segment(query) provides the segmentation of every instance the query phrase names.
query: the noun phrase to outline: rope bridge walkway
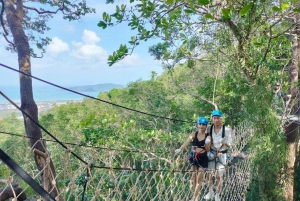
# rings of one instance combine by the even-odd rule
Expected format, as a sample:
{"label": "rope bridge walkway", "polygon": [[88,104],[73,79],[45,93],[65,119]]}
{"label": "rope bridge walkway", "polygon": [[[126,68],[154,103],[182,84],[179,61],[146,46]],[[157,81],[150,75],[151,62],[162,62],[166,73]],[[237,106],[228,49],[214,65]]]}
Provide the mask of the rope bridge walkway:
{"label": "rope bridge walkway", "polygon": [[[169,145],[149,142],[147,151],[135,149],[133,144],[131,150],[103,149],[92,147],[68,144],[68,150],[55,141],[47,140],[48,157],[53,161],[56,172],[56,179],[52,182],[59,190],[61,200],[89,200],[96,201],[108,200],[115,201],[126,200],[130,201],[139,200],[152,201],[189,200],[193,192],[191,179],[195,172],[190,171],[189,165],[185,158],[188,154],[188,150],[182,154],[174,156],[174,147],[169,147],[168,152],[150,151],[148,150],[158,150],[159,146],[167,147]],[[234,143],[229,153],[231,157],[224,176],[224,181],[221,195],[223,200],[232,200],[240,201],[245,200],[248,186],[251,179],[251,154],[245,152],[245,146],[253,135],[253,131],[248,123],[242,123],[235,130],[233,137]],[[29,147],[27,137],[14,135],[1,149],[10,157],[42,187],[40,176],[44,170],[48,174],[52,174],[51,169],[46,167],[42,170],[38,171],[34,162],[33,155],[36,150]],[[9,190],[15,199],[12,200],[25,200],[25,198],[37,198],[42,201],[46,199],[36,193],[34,189],[20,178],[17,174],[9,169],[4,162],[0,162],[0,200],[4,200],[5,195]],[[202,189],[198,199],[201,200],[208,191],[207,179],[203,179]],[[85,163],[75,157],[72,153],[76,153]],[[40,139],[37,143],[45,144],[45,139]],[[17,186],[22,190],[16,191],[13,186]],[[207,176],[208,170],[205,170],[204,178],[208,178]],[[9,133],[0,132],[1,137]],[[55,189],[48,189],[49,193]],[[60,200],[57,196],[54,200]],[[49,158],[44,158],[47,162]]]}

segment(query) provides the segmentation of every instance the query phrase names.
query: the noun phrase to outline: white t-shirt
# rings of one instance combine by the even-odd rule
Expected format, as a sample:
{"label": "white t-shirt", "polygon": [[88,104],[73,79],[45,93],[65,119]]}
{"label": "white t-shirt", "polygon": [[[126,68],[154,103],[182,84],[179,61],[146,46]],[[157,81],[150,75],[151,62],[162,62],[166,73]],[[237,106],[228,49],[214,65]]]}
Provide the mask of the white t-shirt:
{"label": "white t-shirt", "polygon": [[215,133],[214,129],[214,125],[212,131],[212,137],[213,141],[212,148],[216,150],[222,151],[227,150],[227,148],[229,147],[225,146],[225,143],[233,144],[232,143],[232,138],[231,134],[232,132],[231,128],[229,128],[225,126],[225,141],[224,145],[222,146],[221,142],[220,144],[219,142],[222,137],[222,134],[223,126],[222,124],[221,128],[218,133]]}

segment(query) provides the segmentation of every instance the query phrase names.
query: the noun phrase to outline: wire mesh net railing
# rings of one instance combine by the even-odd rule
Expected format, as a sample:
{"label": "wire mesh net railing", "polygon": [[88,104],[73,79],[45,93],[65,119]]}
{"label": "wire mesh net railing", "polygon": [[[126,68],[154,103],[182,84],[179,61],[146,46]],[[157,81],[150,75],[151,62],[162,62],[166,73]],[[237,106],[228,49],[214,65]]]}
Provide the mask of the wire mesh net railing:
{"label": "wire mesh net railing", "polygon": [[[17,163],[38,183],[43,186],[41,174],[52,174],[49,161],[51,158],[55,171],[55,178],[52,182],[59,190],[59,195],[54,199],[59,200],[116,200],[143,200],[147,201],[176,200],[188,200],[194,193],[193,185],[191,179],[196,172],[191,171],[185,156],[189,154],[188,150],[179,155],[173,155],[175,147],[169,147],[167,151],[161,152],[157,151],[159,146],[164,146],[157,143],[150,143],[147,150],[132,149],[128,150],[106,149],[69,144],[66,149],[56,142],[51,141],[47,141],[47,150],[49,150],[46,166],[43,170],[38,171],[34,159],[34,150],[28,144],[28,138],[20,136],[12,136],[1,148]],[[233,137],[234,143],[229,153],[231,157],[225,172],[223,186],[221,195],[224,200],[244,200],[249,183],[251,179],[251,154],[245,152],[245,146],[253,134],[252,126],[247,123],[243,123],[235,129]],[[26,195],[27,198],[44,199],[27,184],[13,172],[2,162],[0,162],[0,169],[1,173],[0,182],[0,201],[6,192],[4,189],[10,188],[14,199],[22,200],[19,197]],[[208,191],[208,184],[207,179],[209,171],[205,170],[202,188],[199,195],[200,200]],[[16,192],[11,184],[19,184],[21,191]],[[72,153],[76,153],[83,161],[77,159]],[[55,189],[48,189],[47,191],[52,191]],[[41,143],[41,139],[36,143]],[[0,133],[1,136],[6,133]],[[213,179],[215,185],[216,179]]]}

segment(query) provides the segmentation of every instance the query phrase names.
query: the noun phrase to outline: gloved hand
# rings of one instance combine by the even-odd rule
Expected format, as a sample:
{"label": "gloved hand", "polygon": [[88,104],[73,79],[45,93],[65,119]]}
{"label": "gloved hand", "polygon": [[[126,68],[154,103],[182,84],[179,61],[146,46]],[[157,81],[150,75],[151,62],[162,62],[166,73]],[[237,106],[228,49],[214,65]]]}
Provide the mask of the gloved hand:
{"label": "gloved hand", "polygon": [[205,141],[205,144],[207,144],[211,142],[210,137],[207,137]]}
{"label": "gloved hand", "polygon": [[177,149],[173,152],[175,152],[175,154],[179,154],[182,150],[181,149]]}
{"label": "gloved hand", "polygon": [[219,143],[223,144],[227,143],[226,142],[225,138],[221,138],[219,141]]}

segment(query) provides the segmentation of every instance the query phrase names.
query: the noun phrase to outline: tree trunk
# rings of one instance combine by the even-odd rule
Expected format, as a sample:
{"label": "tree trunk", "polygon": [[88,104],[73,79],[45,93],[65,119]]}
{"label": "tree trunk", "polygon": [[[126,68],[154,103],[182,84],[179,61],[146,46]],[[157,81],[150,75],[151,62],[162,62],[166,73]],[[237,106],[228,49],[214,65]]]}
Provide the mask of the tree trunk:
{"label": "tree trunk", "polygon": [[[292,61],[290,62],[289,77],[289,85],[290,83],[289,93],[292,94],[292,99],[294,99],[294,104],[290,106],[292,107],[291,114],[299,115],[298,107],[299,103],[299,77],[300,51],[300,27],[298,23],[289,38],[292,44]],[[288,157],[287,155],[288,163],[288,169],[287,173],[288,179],[285,186],[285,196],[287,200],[292,201],[294,200],[294,187],[295,181],[294,183],[295,173],[295,167],[297,152],[298,151],[297,146],[299,138],[299,131],[297,123],[292,123],[287,127],[286,132],[288,147]],[[298,14],[294,21],[295,23],[300,19]]]}
{"label": "tree trunk", "polygon": [[[15,9],[14,5],[15,5],[14,0],[5,0],[5,12],[8,25],[12,34],[18,55],[19,70],[27,74],[31,74],[30,49],[28,39],[25,33],[22,25],[22,21],[24,16],[23,4],[22,0],[17,0],[17,5]],[[29,115],[36,121],[38,122],[38,109],[36,104],[33,98],[32,81],[30,77],[20,74],[20,85],[21,105],[21,109]],[[38,170],[42,171],[41,176],[42,181],[45,189],[54,198],[58,197],[59,191],[55,183],[56,173],[51,159],[49,164],[51,173],[47,173],[45,174],[49,176],[46,178],[44,177],[45,173],[44,170],[47,165],[46,159],[40,155],[34,153],[34,157]],[[40,128],[32,121],[25,115],[23,114],[25,129],[30,142],[31,147],[36,149],[46,154],[47,154],[46,142],[38,140],[43,137]]]}
{"label": "tree trunk", "polygon": [[11,185],[6,186],[5,188],[1,188],[0,191],[0,201],[4,201],[15,196],[19,197],[18,198],[18,201],[23,201],[27,199],[26,195],[22,188],[20,187],[18,183],[12,182]]}

